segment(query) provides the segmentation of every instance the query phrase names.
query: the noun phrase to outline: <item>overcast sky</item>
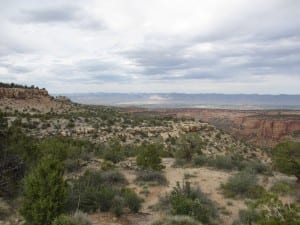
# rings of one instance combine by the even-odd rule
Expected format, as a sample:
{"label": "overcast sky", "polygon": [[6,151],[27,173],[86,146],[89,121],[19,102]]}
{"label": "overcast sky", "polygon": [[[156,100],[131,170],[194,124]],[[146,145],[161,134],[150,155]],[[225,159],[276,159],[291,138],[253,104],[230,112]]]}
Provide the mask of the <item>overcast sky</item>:
{"label": "overcast sky", "polygon": [[55,0],[0,0],[0,81],[24,84],[33,84],[46,88],[52,93],[91,92],[176,92],[199,93],[241,93],[300,94],[300,0],[94,0],[71,1]]}

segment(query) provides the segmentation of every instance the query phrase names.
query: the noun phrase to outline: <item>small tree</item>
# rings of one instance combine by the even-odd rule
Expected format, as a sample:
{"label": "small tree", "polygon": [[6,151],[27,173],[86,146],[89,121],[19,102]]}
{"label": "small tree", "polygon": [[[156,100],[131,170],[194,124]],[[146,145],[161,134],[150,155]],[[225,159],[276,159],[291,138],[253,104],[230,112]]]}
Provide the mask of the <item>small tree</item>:
{"label": "small tree", "polygon": [[144,169],[162,170],[161,160],[160,153],[159,155],[160,147],[159,145],[152,144],[148,144],[150,145],[142,145],[139,150],[139,152],[136,159],[137,165]]}
{"label": "small tree", "polygon": [[299,183],[300,181],[300,142],[287,141],[279,144],[275,147],[273,157],[273,161],[274,165],[279,171],[290,175],[295,175],[297,178]]}
{"label": "small tree", "polygon": [[24,189],[24,200],[23,205],[21,209],[21,213],[26,220],[26,224],[35,225],[50,225],[54,219],[61,214],[64,208],[66,197],[66,184],[63,178],[63,169],[61,163],[57,160],[48,157],[41,160],[40,164],[25,178]]}

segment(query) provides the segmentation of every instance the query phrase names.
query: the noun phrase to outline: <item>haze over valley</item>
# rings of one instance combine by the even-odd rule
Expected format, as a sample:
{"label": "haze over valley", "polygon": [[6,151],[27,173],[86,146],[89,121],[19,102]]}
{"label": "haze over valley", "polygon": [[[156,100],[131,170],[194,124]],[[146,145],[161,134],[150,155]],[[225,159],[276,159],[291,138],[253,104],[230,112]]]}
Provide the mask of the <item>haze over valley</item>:
{"label": "haze over valley", "polygon": [[242,109],[246,110],[253,109],[300,109],[300,95],[273,95],[243,94],[192,94],[170,93],[138,93],[134,94],[110,93],[88,93],[84,94],[61,94],[68,97],[75,102],[86,104],[104,105],[119,106],[123,107],[134,106],[150,108],[213,108],[236,109]]}

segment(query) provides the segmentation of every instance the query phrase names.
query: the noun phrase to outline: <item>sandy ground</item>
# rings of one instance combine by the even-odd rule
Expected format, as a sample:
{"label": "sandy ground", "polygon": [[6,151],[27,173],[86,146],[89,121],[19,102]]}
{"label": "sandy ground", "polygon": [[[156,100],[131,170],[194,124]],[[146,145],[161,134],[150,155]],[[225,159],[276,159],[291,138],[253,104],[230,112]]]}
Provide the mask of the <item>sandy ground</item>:
{"label": "sandy ground", "polygon": [[[115,218],[111,213],[98,213],[90,215],[93,224],[98,225],[149,225],[154,221],[163,216],[160,212],[153,211],[150,206],[154,205],[159,202],[159,197],[172,190],[177,182],[182,182],[187,174],[192,175],[188,180],[194,185],[199,187],[203,192],[207,194],[210,199],[215,202],[219,211],[221,223],[219,224],[231,225],[234,220],[238,218],[238,213],[240,209],[246,208],[244,201],[233,199],[225,199],[220,190],[220,184],[225,182],[234,172],[226,172],[203,167],[201,168],[173,168],[172,165],[175,159],[164,159],[163,163],[166,167],[164,171],[166,177],[169,183],[167,186],[149,186],[150,193],[146,196],[142,195],[144,199],[143,206],[139,214],[126,214],[119,218]],[[131,170],[122,170],[122,171],[130,183],[129,187],[134,189],[138,194],[143,188],[134,183],[135,175],[135,171]]]}

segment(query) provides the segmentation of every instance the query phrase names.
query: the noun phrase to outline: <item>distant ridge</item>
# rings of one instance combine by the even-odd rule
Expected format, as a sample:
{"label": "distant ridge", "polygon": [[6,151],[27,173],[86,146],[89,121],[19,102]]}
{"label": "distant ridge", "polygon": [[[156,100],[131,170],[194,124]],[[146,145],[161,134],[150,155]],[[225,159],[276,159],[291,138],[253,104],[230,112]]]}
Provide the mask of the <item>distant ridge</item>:
{"label": "distant ridge", "polygon": [[130,93],[126,94],[120,93],[102,93],[73,94],[64,94],[72,100],[79,103],[88,104],[104,105],[123,106],[137,106],[149,108],[215,108],[238,109],[300,109],[300,95],[291,95],[281,94],[277,95],[255,94],[195,94],[173,93],[165,94],[167,93],[136,93],[132,94]]}

